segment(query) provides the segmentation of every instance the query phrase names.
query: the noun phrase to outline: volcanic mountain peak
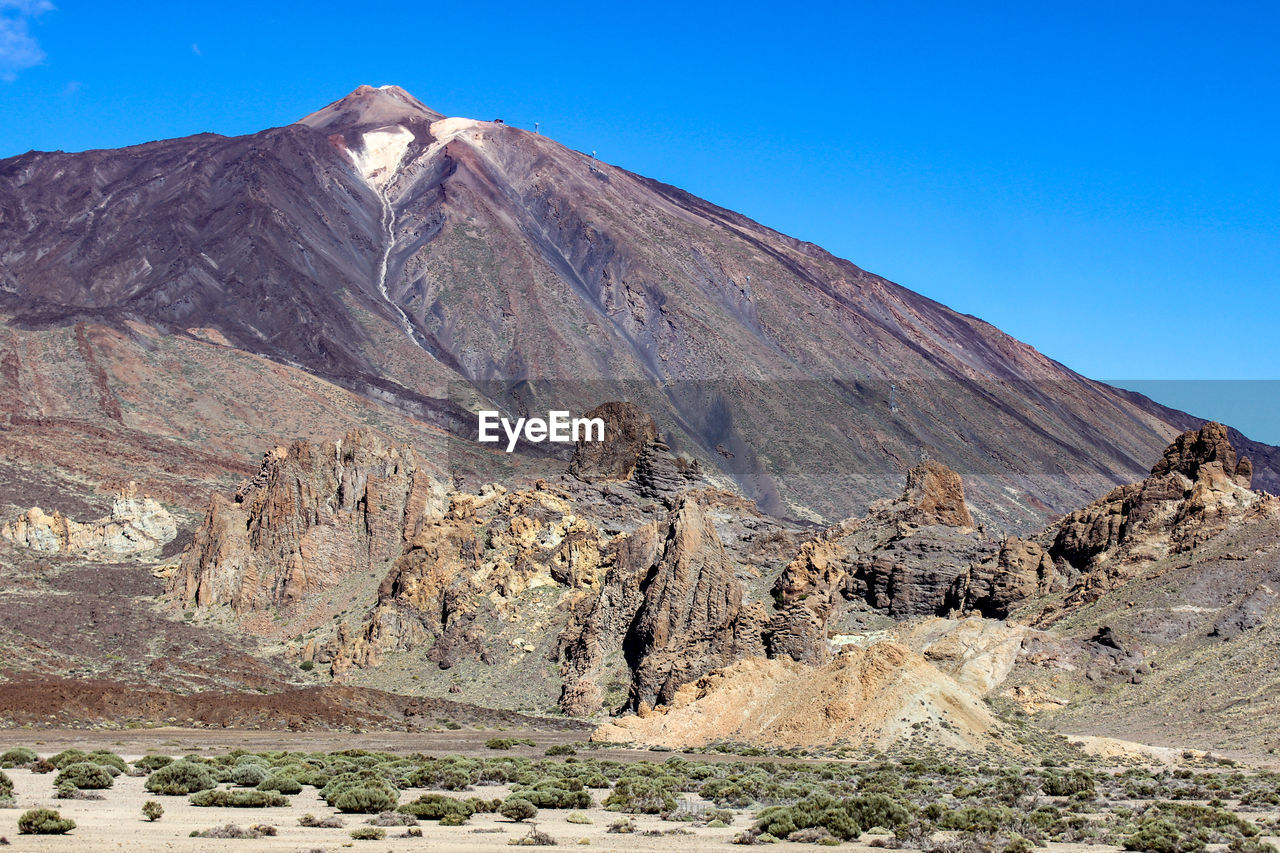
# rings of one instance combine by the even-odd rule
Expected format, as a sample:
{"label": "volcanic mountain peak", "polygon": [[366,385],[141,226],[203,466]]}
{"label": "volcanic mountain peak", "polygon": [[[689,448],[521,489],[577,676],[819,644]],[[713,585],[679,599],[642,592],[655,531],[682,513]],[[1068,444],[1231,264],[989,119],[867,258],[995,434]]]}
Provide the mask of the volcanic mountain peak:
{"label": "volcanic mountain peak", "polygon": [[345,97],[296,122],[312,128],[339,131],[358,130],[416,123],[429,123],[445,118],[398,86],[375,87],[362,85]]}

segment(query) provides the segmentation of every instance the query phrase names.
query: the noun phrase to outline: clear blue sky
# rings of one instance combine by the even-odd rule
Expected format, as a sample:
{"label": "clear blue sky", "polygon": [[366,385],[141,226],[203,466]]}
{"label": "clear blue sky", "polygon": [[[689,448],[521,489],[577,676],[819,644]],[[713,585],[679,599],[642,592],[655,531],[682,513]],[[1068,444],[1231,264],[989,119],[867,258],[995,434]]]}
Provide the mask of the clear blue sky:
{"label": "clear blue sky", "polygon": [[1278,379],[1277,323],[1280,301],[1280,4],[1159,2],[778,4],[745,2],[620,4],[152,3],[118,4],[0,0],[0,157],[35,149],[111,147],[204,131],[235,135],[290,122],[363,84],[397,83],[442,113],[542,125],[543,133],[624,167],[676,184],[1001,327],[1088,376],[1148,379]]}

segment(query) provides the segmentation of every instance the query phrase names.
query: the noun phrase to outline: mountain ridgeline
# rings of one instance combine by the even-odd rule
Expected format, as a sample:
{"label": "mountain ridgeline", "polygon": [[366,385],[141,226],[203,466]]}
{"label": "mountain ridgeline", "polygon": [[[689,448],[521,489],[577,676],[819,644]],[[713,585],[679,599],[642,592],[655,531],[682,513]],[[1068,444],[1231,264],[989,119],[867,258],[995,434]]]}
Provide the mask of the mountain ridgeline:
{"label": "mountain ridgeline", "polygon": [[[1202,422],[1141,397],[1086,379],[974,317],[962,315],[823,251],[669,186],[573,151],[546,137],[497,122],[442,117],[397,87],[362,88],[294,124],[236,138],[205,134],[116,150],[28,154],[0,161],[0,307],[9,329],[0,346],[6,411],[40,423],[54,412],[41,339],[75,327],[85,381],[59,399],[63,430],[109,430],[129,446],[164,440],[208,450],[210,428],[184,429],[181,416],[195,399],[207,424],[238,424],[217,474],[220,482],[283,434],[316,439],[339,431],[304,414],[322,396],[349,408],[346,425],[371,424],[392,437],[473,436],[478,405],[522,415],[628,399],[652,414],[670,450],[701,465],[711,482],[740,490],[772,515],[815,521],[845,518],[896,492],[900,471],[932,458],[963,474],[977,520],[1009,531],[1026,530],[1139,476],[1175,435]],[[164,369],[169,383],[178,363],[267,384],[274,390],[251,406],[193,380],[185,399],[138,378],[163,347],[183,348]],[[1253,483],[1280,488],[1278,451],[1232,432],[1231,441],[1254,461]],[[457,463],[445,453],[426,453],[443,470]]]}

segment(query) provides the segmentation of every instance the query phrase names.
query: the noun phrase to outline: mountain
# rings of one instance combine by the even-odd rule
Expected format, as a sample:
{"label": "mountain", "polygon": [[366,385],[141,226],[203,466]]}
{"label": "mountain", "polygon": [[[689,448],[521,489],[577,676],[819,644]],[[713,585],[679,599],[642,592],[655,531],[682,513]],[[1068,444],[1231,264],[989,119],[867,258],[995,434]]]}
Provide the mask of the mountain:
{"label": "mountain", "polygon": [[[1120,483],[1135,480],[1176,434],[1201,422],[1141,397],[1086,379],[992,327],[730,211],[503,123],[443,117],[397,87],[362,88],[291,125],[237,138],[206,134],[107,151],[29,153],[0,162],[0,400],[7,417],[0,442],[13,451],[0,474],[0,497],[19,508],[33,480],[71,501],[86,488],[110,491],[132,480],[198,514],[210,489],[233,485],[280,436],[319,440],[361,425],[418,447],[435,473],[475,481],[546,468],[538,448],[514,458],[471,445],[477,406],[523,415],[555,408],[584,411],[609,400],[629,399],[651,412],[670,450],[698,462],[713,484],[739,489],[769,513],[813,521],[845,518],[898,491],[903,470],[929,458],[963,474],[977,520],[1005,530],[1028,530]],[[1256,485],[1280,487],[1278,451],[1232,433],[1232,441],[1254,460]]]}

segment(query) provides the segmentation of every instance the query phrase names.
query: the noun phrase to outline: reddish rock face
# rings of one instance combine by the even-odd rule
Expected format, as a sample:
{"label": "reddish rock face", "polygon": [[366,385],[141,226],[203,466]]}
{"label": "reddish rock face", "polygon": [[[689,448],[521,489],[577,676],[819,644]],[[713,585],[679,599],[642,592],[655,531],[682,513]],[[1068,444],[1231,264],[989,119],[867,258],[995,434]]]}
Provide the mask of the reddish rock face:
{"label": "reddish rock face", "polygon": [[974,521],[965,502],[964,487],[960,475],[943,464],[929,460],[914,467],[908,472],[906,486],[901,499],[912,506],[913,510],[907,514],[909,520],[922,524],[939,524],[954,527],[973,527]]}
{"label": "reddish rock face", "polygon": [[206,606],[226,604],[241,612],[269,607],[289,608],[310,593],[337,585],[344,573],[396,559],[429,510],[436,488],[410,448],[388,448],[370,432],[354,431],[339,441],[316,445],[305,441],[267,452],[258,475],[243,484],[232,499],[215,493],[207,514],[170,583],[170,590],[183,600]]}
{"label": "reddish rock face", "polygon": [[607,402],[589,411],[583,417],[590,419],[599,418],[605,422],[604,442],[594,442],[583,439],[578,442],[570,467],[570,473],[587,483],[614,480],[624,481],[630,479],[642,454],[650,444],[658,440],[658,431],[652,417],[636,404],[625,402]]}

